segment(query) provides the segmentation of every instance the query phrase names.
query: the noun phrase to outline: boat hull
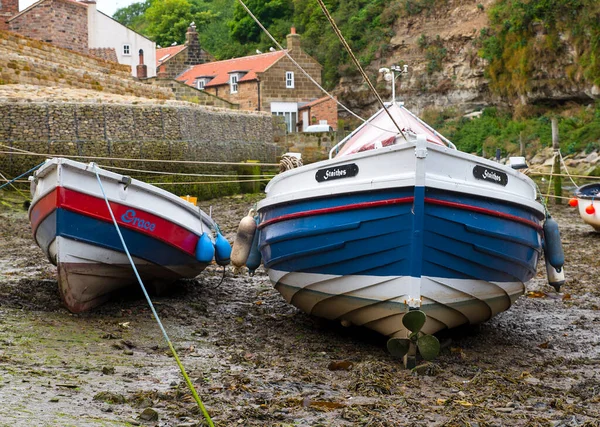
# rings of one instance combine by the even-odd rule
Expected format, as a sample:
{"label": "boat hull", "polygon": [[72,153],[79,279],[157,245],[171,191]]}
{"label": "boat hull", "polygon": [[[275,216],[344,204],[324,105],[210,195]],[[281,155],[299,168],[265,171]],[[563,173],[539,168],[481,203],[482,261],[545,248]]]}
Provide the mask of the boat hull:
{"label": "boat hull", "polygon": [[[137,283],[137,279],[113,222],[93,172],[84,165],[57,158],[53,163],[44,166],[36,177],[30,214],[34,238],[51,262],[57,266],[59,291],[66,306],[72,313],[91,309],[107,300],[113,291]],[[198,262],[194,255],[200,232],[212,228],[212,222],[191,205],[175,196],[134,180],[126,189],[120,181],[121,177],[103,170],[101,178],[114,215],[136,268],[146,287],[157,292],[163,291],[178,279],[196,277],[208,264]]]}
{"label": "boat hull", "polygon": [[[578,201],[578,209],[581,217],[584,222],[594,228],[595,231],[600,232],[600,203],[593,204],[596,198],[600,199],[600,183],[592,183],[580,187],[575,194]],[[594,210],[590,213],[585,209],[589,209],[589,206],[594,206]]]}
{"label": "boat hull", "polygon": [[[407,336],[400,318],[412,307],[420,307],[428,315],[424,331],[431,333],[465,324],[480,323],[507,309],[524,291],[523,283],[533,277],[541,250],[543,210],[533,201],[536,190],[522,197],[529,189],[527,179],[476,157],[428,145],[408,144],[403,147],[390,147],[307,166],[282,175],[266,189],[273,192],[259,205],[260,223],[259,248],[272,283],[287,301],[310,314],[370,328],[388,336]],[[493,181],[477,180],[472,171],[476,167],[486,167],[488,171],[494,171],[510,182],[503,186]],[[350,170],[349,163],[358,174],[326,184],[314,178],[328,172]],[[414,154],[424,148],[422,159]]]}

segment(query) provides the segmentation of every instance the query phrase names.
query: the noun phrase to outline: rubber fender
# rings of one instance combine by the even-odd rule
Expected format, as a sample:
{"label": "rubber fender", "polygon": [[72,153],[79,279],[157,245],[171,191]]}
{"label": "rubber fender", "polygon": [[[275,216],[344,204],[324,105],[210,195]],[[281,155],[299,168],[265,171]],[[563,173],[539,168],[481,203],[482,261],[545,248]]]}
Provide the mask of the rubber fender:
{"label": "rubber fender", "polygon": [[249,213],[244,217],[240,221],[234,242],[231,255],[231,263],[237,268],[243,267],[247,261],[250,250],[256,229],[256,222],[254,218],[254,211],[252,208]]}
{"label": "rubber fender", "polygon": [[215,251],[215,259],[218,265],[223,266],[228,265],[231,260],[231,255],[232,249],[229,243],[219,231],[217,234],[214,245]]}
{"label": "rubber fender", "polygon": [[564,268],[562,268],[558,271],[552,266],[546,257],[546,268],[548,283],[553,287],[554,287],[557,292],[560,292],[560,288],[565,282],[565,277]]}
{"label": "rubber fender", "polygon": [[545,221],[543,226],[544,236],[544,255],[552,267],[559,272],[561,271],[564,264],[564,254],[562,246],[558,224],[555,220],[548,216]]}
{"label": "rubber fender", "polygon": [[[252,241],[251,247],[246,263],[246,265],[249,271],[250,276],[253,276],[256,269],[261,265],[262,257],[258,247],[260,232],[257,228]],[[258,217],[255,217],[255,221],[258,227]]]}
{"label": "rubber fender", "polygon": [[197,244],[195,253],[197,261],[204,263],[208,263],[212,261],[215,254],[215,249],[212,242],[210,238],[205,231],[200,237]]}

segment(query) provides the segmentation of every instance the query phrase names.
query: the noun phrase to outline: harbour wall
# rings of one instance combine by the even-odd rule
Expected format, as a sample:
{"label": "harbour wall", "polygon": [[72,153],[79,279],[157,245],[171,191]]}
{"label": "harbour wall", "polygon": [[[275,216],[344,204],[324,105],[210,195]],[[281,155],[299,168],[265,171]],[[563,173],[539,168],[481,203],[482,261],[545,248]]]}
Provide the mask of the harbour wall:
{"label": "harbour wall", "polygon": [[[270,114],[227,110],[171,101],[161,104],[138,105],[134,102],[127,104],[71,102],[12,102],[0,102],[0,144],[20,150],[57,156],[89,156],[125,159],[146,159],[212,162],[239,162],[253,159],[265,163],[276,163],[283,150],[273,143],[273,122]],[[93,160],[102,165],[133,169],[175,173],[221,175],[217,177],[202,177],[151,175],[133,172],[122,172],[148,182],[216,182],[212,184],[199,184],[160,186],[175,193],[195,195],[203,199],[236,193],[245,189],[237,181],[236,175],[246,175],[245,168],[228,165],[208,165],[127,161],[123,160]],[[8,176],[16,176],[43,161],[44,157],[2,153],[0,157],[0,172]],[[0,147],[0,151],[7,152],[7,147]],[[82,157],[80,161],[91,161]]]}

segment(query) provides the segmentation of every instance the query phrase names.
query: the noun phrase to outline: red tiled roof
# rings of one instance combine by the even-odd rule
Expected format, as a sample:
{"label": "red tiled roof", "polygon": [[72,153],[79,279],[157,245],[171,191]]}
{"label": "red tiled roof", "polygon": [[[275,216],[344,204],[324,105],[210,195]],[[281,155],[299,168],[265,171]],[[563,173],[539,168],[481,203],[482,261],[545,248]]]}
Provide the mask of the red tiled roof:
{"label": "red tiled roof", "polygon": [[309,108],[323,102],[332,99],[328,96],[326,96],[312,101],[306,104],[299,107],[299,110]]}
{"label": "red tiled roof", "polygon": [[186,47],[185,45],[178,45],[162,48],[156,49],[156,66],[159,66],[163,62],[178,53]]}
{"label": "red tiled roof", "polygon": [[194,66],[177,77],[177,80],[193,86],[194,80],[198,77],[209,76],[214,77],[204,86],[207,87],[223,85],[229,83],[229,73],[238,71],[247,73],[242,78],[237,81],[241,82],[254,80],[258,77],[256,73],[263,72],[285,55],[285,51],[276,51],[267,53],[220,61],[201,64]]}

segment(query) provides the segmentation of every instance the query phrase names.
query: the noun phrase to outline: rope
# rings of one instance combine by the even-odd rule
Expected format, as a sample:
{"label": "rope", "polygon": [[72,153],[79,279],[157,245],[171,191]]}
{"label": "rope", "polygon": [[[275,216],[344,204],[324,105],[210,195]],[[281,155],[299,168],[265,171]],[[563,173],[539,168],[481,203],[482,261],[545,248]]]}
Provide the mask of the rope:
{"label": "rope", "polygon": [[277,163],[254,163],[232,162],[191,161],[177,160],[144,159],[128,158],[103,157],[97,156],[86,156],[72,155],[40,153],[29,152],[0,144],[0,146],[6,147],[12,150],[18,150],[22,152],[4,151],[0,151],[0,154],[25,155],[29,156],[48,157],[76,158],[94,160],[139,162],[160,163],[190,164],[213,165],[249,166],[271,166],[275,167],[280,165]]}
{"label": "rope", "polygon": [[10,184],[11,184],[18,179],[37,169],[42,166],[45,162],[45,161],[32,168],[26,172],[9,181],[6,183],[1,185],[0,188],[1,189]]}
{"label": "rope", "polygon": [[275,176],[275,174],[259,174],[255,175],[221,174],[203,174],[185,173],[165,172],[149,170],[144,170],[118,167],[106,165],[98,165],[105,169],[110,169],[142,173],[163,175],[170,176],[186,176],[209,177],[254,177],[258,176],[269,177],[271,178]]}
{"label": "rope", "polygon": [[375,96],[381,106],[386,112],[404,139],[407,140],[407,139],[403,132],[387,108],[363,69],[358,60],[353,53],[350,47],[344,38],[336,24],[322,0],[317,0],[323,12],[332,26],[336,34],[347,51],[361,75]]}
{"label": "rope", "polygon": [[[563,174],[554,174],[554,176],[568,177],[569,176],[576,178],[586,179],[595,180],[600,180],[600,177],[598,176],[575,175]],[[526,175],[546,176],[548,175],[548,173],[538,172],[527,172]]]}
{"label": "rope", "polygon": [[573,184],[576,188],[580,188],[579,187],[574,181],[571,177],[563,157],[559,149],[558,153],[560,160],[562,163],[565,169],[567,175]]}
{"label": "rope", "polygon": [[160,183],[152,182],[147,182],[148,184],[155,185],[180,185],[211,184],[234,183],[240,183],[259,182],[270,181],[270,179],[257,179],[253,180],[236,180],[214,181],[207,181],[199,182],[201,181],[185,182],[158,182]]}
{"label": "rope", "polygon": [[280,164],[280,172],[282,172],[293,169],[299,167],[303,165],[302,159],[295,156],[284,155],[281,159]]}
{"label": "rope", "polygon": [[93,168],[107,207],[126,254],[133,269],[136,277],[139,283],[154,316],[173,355],[190,390],[205,418],[210,427],[215,427],[210,417],[183,366],[174,347],[171,342],[154,307],[130,254],[112,210],[103,186],[97,169],[95,164],[93,164]]}
{"label": "rope", "polygon": [[[24,199],[29,200],[31,199],[20,190],[12,183],[10,183],[10,186],[20,195],[21,195]],[[0,171],[0,177],[6,181],[8,182],[9,181]]]}
{"label": "rope", "polygon": [[261,23],[244,3],[243,0],[237,0],[241,5],[257,24],[263,31],[271,40],[276,45],[279,50],[284,52],[284,53],[301,72],[324,93],[331,99],[335,101],[336,103],[353,116],[363,122],[367,121],[365,119],[359,116],[344,105],[336,99],[307,73],[289,54],[277,41]]}

